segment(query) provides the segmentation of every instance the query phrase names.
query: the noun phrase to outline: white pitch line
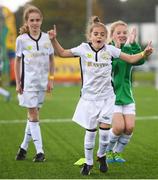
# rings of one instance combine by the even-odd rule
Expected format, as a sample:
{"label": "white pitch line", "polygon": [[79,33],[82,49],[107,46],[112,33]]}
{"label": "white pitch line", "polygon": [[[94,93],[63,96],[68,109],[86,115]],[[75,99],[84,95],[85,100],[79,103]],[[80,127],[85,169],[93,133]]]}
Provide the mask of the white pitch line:
{"label": "white pitch line", "polygon": [[[61,118],[57,119],[41,119],[40,122],[43,123],[62,123],[69,122],[73,122],[71,118],[68,118],[64,119]],[[26,120],[0,120],[0,124],[13,124],[26,123]],[[139,116],[141,117],[136,117],[136,120],[149,120],[147,119],[154,120],[158,120],[158,116]]]}
{"label": "white pitch line", "polygon": [[158,120],[158,116],[139,116],[141,117],[136,117],[136,120],[145,120],[149,119],[154,120]]}
{"label": "white pitch line", "polygon": [[[40,123],[57,123],[68,122],[72,122],[72,120],[70,119],[64,119],[60,118],[62,119],[42,119],[41,118]],[[0,124],[15,124],[22,123],[26,123],[26,120],[0,120]]]}

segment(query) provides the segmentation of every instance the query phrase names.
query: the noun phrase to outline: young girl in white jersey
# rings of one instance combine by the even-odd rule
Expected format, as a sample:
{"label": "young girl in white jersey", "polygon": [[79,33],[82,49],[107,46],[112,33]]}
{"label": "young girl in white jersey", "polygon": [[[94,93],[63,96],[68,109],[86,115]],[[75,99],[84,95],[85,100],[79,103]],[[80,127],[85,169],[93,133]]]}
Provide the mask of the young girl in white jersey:
{"label": "young girl in white jersey", "polygon": [[53,57],[54,51],[48,35],[40,30],[43,18],[40,10],[36,7],[32,6],[29,6],[25,9],[23,17],[24,21],[24,25],[20,29],[20,34],[17,38],[16,43],[16,55],[15,66],[16,86],[16,90],[18,94],[19,101],[19,105],[27,108],[28,110],[27,116],[28,120],[26,125],[24,138],[16,156],[16,160],[25,160],[26,156],[28,145],[31,139],[33,140],[36,150],[36,155],[33,159],[34,162],[41,162],[45,161],[45,157],[43,149],[41,133],[39,123],[39,109],[42,105],[44,101],[45,92],[51,92],[53,87],[54,71],[54,64]]}
{"label": "young girl in white jersey", "polygon": [[73,118],[73,120],[86,129],[84,141],[84,149],[85,157],[86,161],[81,170],[81,175],[89,175],[91,170],[93,166],[93,151],[95,143],[95,139],[97,130],[97,126],[99,126],[99,148],[97,152],[97,159],[99,163],[99,168],[101,172],[107,172],[108,168],[106,162],[105,150],[108,143],[108,139],[110,126],[112,119],[113,112],[114,108],[115,97],[111,81],[111,61],[112,57],[116,58],[120,57],[126,61],[130,62],[135,62],[142,58],[142,56],[152,54],[152,48],[150,42],[145,50],[141,53],[134,55],[129,55],[121,52],[121,50],[111,45],[104,44],[107,38],[107,30],[104,24],[100,22],[99,17],[92,17],[87,28],[87,32],[86,34],[88,42],[80,45],[72,49],[66,50],[60,45],[56,38],[56,29],[54,25],[54,29],[48,32],[53,45],[58,55],[62,57],[68,57],[79,56],[80,58],[82,81],[81,97],[76,108]]}

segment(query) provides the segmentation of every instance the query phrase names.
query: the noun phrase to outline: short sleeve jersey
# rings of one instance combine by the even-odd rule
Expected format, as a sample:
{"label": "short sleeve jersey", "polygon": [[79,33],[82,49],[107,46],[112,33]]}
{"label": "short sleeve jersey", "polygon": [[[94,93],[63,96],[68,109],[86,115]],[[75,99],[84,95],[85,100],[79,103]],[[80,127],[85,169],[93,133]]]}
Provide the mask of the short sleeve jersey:
{"label": "short sleeve jersey", "polygon": [[40,36],[37,40],[33,38],[28,34],[23,34],[17,37],[16,44],[16,55],[17,57],[21,57],[22,63],[22,70],[21,75],[22,73],[22,78],[21,82],[23,86],[24,91],[33,91],[46,90],[48,81],[49,65],[50,59],[50,55],[54,54],[54,50],[51,44],[49,37],[46,33],[41,32]]}
{"label": "short sleeve jersey", "polygon": [[94,50],[90,43],[82,43],[82,44],[76,47],[71,49],[71,53],[72,52],[74,56],[80,56],[80,60],[81,72],[82,82],[81,97],[88,100],[98,100],[107,99],[108,97],[109,96],[114,94],[112,83],[111,70],[112,72],[112,57],[117,58],[120,56],[121,50],[111,45],[105,45],[100,49],[98,51]]}

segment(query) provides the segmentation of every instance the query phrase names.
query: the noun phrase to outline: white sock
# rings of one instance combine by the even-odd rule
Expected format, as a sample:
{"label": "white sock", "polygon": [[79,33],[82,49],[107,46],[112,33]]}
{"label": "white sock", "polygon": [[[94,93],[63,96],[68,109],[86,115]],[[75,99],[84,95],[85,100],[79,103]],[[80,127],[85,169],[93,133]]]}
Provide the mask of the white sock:
{"label": "white sock", "polygon": [[41,133],[40,129],[39,122],[37,122],[29,121],[29,124],[32,138],[38,155],[38,153],[44,153],[42,146],[42,140]]}
{"label": "white sock", "polygon": [[110,129],[109,134],[109,143],[106,149],[107,153],[108,151],[112,151],[114,147],[120,136],[115,135],[112,130],[113,129]]}
{"label": "white sock", "polygon": [[92,132],[93,131],[88,131],[86,130],[84,141],[84,153],[85,151],[86,164],[91,165],[93,165],[93,151],[95,143],[95,138],[97,133],[96,131]]}
{"label": "white sock", "polygon": [[119,153],[123,151],[125,147],[129,142],[132,136],[132,134],[130,135],[122,134],[118,140],[118,142],[116,146],[114,151],[116,152],[120,152]]}
{"label": "white sock", "polygon": [[109,130],[103,129],[99,129],[99,148],[97,152],[97,156],[99,157],[103,157],[105,154],[107,146],[109,142],[109,131],[111,130],[107,129]]}
{"label": "white sock", "polygon": [[6,90],[2,88],[0,88],[0,94],[6,97],[9,96],[10,93]]}
{"label": "white sock", "polygon": [[25,133],[23,141],[20,147],[26,150],[27,152],[28,145],[31,139],[32,139],[31,134],[30,128],[29,125],[29,119],[26,124]]}

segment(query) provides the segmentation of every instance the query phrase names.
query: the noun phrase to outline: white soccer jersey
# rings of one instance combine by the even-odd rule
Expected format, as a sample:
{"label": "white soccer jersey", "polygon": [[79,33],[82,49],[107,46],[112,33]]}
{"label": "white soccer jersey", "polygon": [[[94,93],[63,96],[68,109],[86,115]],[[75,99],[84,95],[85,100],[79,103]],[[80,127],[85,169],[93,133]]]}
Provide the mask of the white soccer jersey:
{"label": "white soccer jersey", "polygon": [[45,33],[41,32],[41,33],[38,39],[36,40],[26,33],[19,36],[18,37],[16,41],[16,55],[17,57],[21,57],[22,63],[22,82],[24,91],[33,91],[46,90],[48,81],[49,65],[49,56],[55,53],[48,35]]}
{"label": "white soccer jersey", "polygon": [[93,47],[88,43],[82,43],[82,44],[76,47],[71,49],[71,52],[76,56],[80,56],[81,73],[82,79],[82,83],[83,83],[81,91],[81,97],[88,100],[98,100],[105,99],[109,96],[114,94],[112,84],[112,80],[111,75],[112,67],[111,62],[112,64],[112,57],[117,58],[120,56],[121,50],[111,45],[106,45],[97,51],[93,49]]}

